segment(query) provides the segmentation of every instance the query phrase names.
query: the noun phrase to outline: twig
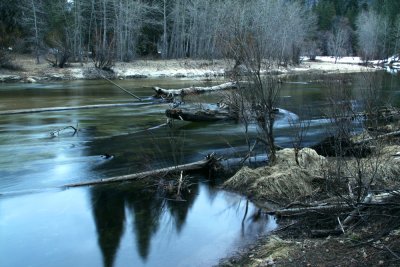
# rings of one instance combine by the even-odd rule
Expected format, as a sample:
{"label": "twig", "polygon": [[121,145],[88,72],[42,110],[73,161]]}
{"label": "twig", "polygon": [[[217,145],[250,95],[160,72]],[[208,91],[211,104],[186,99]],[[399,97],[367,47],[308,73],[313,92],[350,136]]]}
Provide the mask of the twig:
{"label": "twig", "polygon": [[132,96],[140,101],[142,101],[142,99],[134,94],[123,88],[119,85],[115,83],[109,79],[104,76],[105,75],[100,75],[102,78],[116,86],[120,89],[127,93],[128,94]]}
{"label": "twig", "polygon": [[391,250],[387,245],[383,245],[384,248],[389,252],[398,260],[400,260],[400,256],[396,253]]}
{"label": "twig", "polygon": [[180,193],[183,180],[183,171],[180,172],[180,177],[178,183],[177,195],[180,196]]}
{"label": "twig", "polygon": [[279,228],[275,230],[272,231],[274,232],[279,232],[285,230],[290,227],[296,224],[298,224],[297,220],[296,222],[294,222],[290,224]]}
{"label": "twig", "polygon": [[182,199],[178,199],[164,198],[160,198],[168,201],[179,202],[185,202],[188,200]]}
{"label": "twig", "polygon": [[255,147],[258,143],[258,140],[256,139],[253,145],[250,149],[246,156],[240,161],[240,164],[243,164],[251,155],[251,154],[255,148]]}
{"label": "twig", "polygon": [[337,217],[338,222],[341,229],[343,233],[344,235],[345,233],[345,231],[343,226],[341,222],[339,217]]}
{"label": "twig", "polygon": [[285,205],[284,209],[288,209],[294,206],[300,206],[307,207],[311,207],[311,205],[297,201],[290,203],[286,206]]}

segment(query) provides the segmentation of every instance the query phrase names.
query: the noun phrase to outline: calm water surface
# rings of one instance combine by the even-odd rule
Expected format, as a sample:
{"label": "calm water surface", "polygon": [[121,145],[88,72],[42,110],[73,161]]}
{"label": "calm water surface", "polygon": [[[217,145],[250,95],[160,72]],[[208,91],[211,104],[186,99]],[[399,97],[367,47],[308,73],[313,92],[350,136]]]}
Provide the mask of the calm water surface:
{"label": "calm water surface", "polygon": [[[118,81],[119,84],[146,99],[134,106],[114,108],[53,112],[0,116],[0,266],[208,266],[218,263],[219,259],[276,227],[275,218],[257,215],[257,208],[250,203],[248,212],[245,218],[246,200],[240,196],[220,190],[206,177],[193,178],[191,193],[184,196],[184,202],[169,201],[158,194],[151,185],[146,187],[133,183],[62,190],[58,188],[65,184],[120,175],[199,160],[209,153],[215,151],[224,156],[241,153],[246,150],[242,126],[228,122],[211,124],[176,122],[173,128],[162,126],[166,121],[164,113],[169,104],[155,102],[150,97],[152,93],[151,86],[175,88],[204,83],[199,81],[165,79]],[[0,84],[0,110],[135,102],[132,98],[104,81],[74,81],[40,84]],[[324,137],[328,123],[322,116],[322,108],[326,102],[326,89],[318,83],[309,83],[309,77],[297,77],[293,83],[284,83],[281,98],[282,116],[277,122],[275,129],[277,142],[283,146],[291,146],[291,131],[286,118],[311,119],[310,129],[305,143],[316,142]],[[69,130],[61,131],[58,137],[51,137],[50,132],[70,125],[80,128],[76,136]],[[398,97],[399,90],[397,78],[386,87],[391,96]],[[360,77],[353,75],[348,87],[354,90],[354,97],[356,101]],[[222,95],[205,95],[191,101],[216,102]],[[104,159],[103,154],[113,155],[112,159]]]}

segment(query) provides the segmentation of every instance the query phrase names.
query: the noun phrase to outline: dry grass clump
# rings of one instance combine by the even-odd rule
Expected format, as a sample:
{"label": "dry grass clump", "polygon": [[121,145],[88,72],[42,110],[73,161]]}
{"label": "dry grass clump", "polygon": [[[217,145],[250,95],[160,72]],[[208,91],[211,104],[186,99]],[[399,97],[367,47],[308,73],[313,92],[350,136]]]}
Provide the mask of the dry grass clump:
{"label": "dry grass clump", "polygon": [[[379,167],[378,171],[381,177],[388,182],[392,182],[397,183],[400,181],[400,146],[396,145],[392,145],[394,146],[387,146],[383,148],[380,152],[382,158],[382,163]],[[379,157],[380,155],[376,155],[376,157]]]}
{"label": "dry grass clump", "polygon": [[257,198],[277,199],[290,201],[294,201],[311,195],[314,191],[313,181],[317,178],[322,177],[323,170],[327,163],[325,158],[318,155],[313,149],[305,148],[299,151],[298,160],[299,165],[296,162],[294,149],[285,149],[277,152],[277,160],[273,166],[262,167],[254,170],[247,167],[243,168],[223,185],[227,188],[247,194],[252,195]]}
{"label": "dry grass clump", "polygon": [[356,160],[357,159],[347,159],[346,161],[342,161],[344,166],[342,176],[357,179],[360,172],[363,177],[363,183],[366,184],[370,183],[371,180],[373,185],[382,186],[386,187],[392,184],[398,184],[400,180],[399,176],[400,174],[400,146],[395,145],[391,146],[385,146],[380,149],[376,149],[373,154],[368,157]]}

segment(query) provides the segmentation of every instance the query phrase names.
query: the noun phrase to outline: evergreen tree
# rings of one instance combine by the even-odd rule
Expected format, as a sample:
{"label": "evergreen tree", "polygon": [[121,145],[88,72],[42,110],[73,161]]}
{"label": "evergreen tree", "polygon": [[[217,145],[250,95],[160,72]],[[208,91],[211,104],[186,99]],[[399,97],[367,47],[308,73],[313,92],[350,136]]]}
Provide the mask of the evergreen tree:
{"label": "evergreen tree", "polygon": [[319,30],[323,31],[327,31],[331,29],[333,20],[334,19],[336,15],[336,11],[334,2],[327,0],[321,0],[316,6],[314,10],[318,20],[318,26]]}

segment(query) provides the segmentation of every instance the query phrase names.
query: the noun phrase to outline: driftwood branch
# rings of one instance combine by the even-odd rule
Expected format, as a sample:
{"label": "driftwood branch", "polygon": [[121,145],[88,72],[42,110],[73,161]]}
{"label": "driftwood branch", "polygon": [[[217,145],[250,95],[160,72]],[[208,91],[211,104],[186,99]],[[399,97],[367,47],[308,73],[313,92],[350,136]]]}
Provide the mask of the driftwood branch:
{"label": "driftwood branch", "polygon": [[51,133],[50,131],[50,136],[53,137],[54,137],[58,136],[60,132],[70,128],[74,131],[72,135],[74,136],[77,133],[78,129],[77,127],[69,126],[66,127],[52,131]]}
{"label": "driftwood branch", "polygon": [[147,177],[165,175],[169,173],[175,173],[185,171],[190,171],[199,170],[204,168],[214,163],[217,159],[213,155],[209,155],[203,160],[192,163],[175,166],[171,167],[163,168],[155,170],[132,174],[97,180],[70,184],[64,185],[64,187],[74,187],[87,186],[101,184],[105,184],[135,180],[139,180]]}
{"label": "driftwood branch", "polygon": [[235,82],[228,82],[226,83],[209,87],[194,87],[194,86],[186,88],[176,89],[166,89],[158,87],[153,87],[153,89],[156,93],[156,96],[168,96],[166,97],[181,96],[191,94],[198,94],[216,91],[221,90],[236,89],[237,87],[237,83]]}

